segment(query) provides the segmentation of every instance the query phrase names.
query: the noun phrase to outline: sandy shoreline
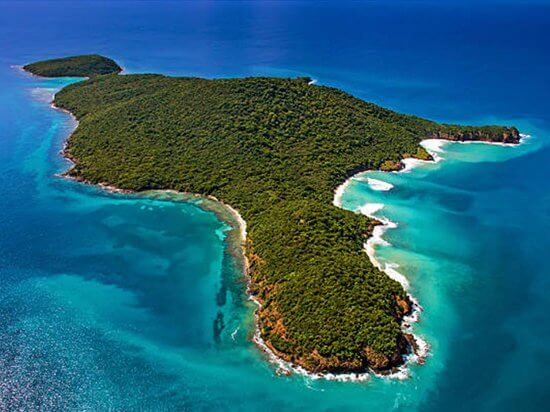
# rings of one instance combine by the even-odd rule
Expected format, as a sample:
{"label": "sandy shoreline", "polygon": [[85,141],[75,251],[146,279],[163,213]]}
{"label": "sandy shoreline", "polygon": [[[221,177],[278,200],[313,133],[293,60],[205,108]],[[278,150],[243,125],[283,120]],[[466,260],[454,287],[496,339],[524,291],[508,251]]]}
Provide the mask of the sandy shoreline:
{"label": "sandy shoreline", "polygon": [[[423,339],[413,333],[413,324],[418,322],[422,308],[414,296],[408,292],[410,285],[408,279],[402,274],[396,270],[400,265],[393,263],[379,261],[376,256],[376,245],[390,245],[383,237],[384,233],[389,229],[397,228],[398,224],[386,218],[374,215],[383,208],[385,204],[373,203],[368,203],[356,211],[379,222],[374,228],[371,235],[364,244],[364,249],[372,264],[391,278],[401,284],[413,305],[411,313],[403,319],[402,328],[404,333],[412,334],[417,346],[411,354],[407,355],[405,363],[399,367],[399,371],[386,376],[401,379],[408,378],[408,362],[423,363],[429,352],[429,344]],[[402,169],[387,173],[407,173],[420,165],[437,163],[443,160],[442,154],[444,151],[443,147],[448,144],[456,143],[463,144],[486,144],[509,147],[517,147],[530,135],[520,134],[521,138],[519,144],[481,141],[457,141],[441,139],[426,139],[420,142],[421,146],[432,156],[433,160],[423,160],[412,158],[401,159]],[[364,175],[373,170],[367,170],[356,173],[335,189],[333,204],[342,208],[342,199],[345,192],[352,180],[366,181],[375,190],[391,190],[394,186],[384,181],[369,178]]]}

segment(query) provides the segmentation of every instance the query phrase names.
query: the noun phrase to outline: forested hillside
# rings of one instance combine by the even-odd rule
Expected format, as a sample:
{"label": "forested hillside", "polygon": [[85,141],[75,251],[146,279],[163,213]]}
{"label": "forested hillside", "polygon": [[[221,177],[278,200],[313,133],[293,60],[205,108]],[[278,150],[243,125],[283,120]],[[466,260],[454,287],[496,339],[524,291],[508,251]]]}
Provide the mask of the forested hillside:
{"label": "forested hillside", "polygon": [[22,68],[36,75],[47,77],[91,77],[97,75],[116,73],[122,72],[122,68],[111,59],[98,55],[82,55],[56,59],[46,60],[26,65]]}

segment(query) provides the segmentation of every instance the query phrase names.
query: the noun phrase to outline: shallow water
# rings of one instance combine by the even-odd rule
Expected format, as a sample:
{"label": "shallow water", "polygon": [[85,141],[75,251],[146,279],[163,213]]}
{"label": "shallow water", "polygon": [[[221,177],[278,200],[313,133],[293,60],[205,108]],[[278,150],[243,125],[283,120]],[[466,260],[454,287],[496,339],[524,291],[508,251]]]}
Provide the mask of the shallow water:
{"label": "shallow water", "polygon": [[[550,224],[548,118],[550,95],[545,78],[550,66],[547,50],[549,7],[543,4],[510,5],[435,3],[372,3],[367,5],[294,3],[293,8],[274,3],[154,3],[4,3],[0,3],[0,96],[0,188],[0,408],[107,410],[211,410],[231,408],[241,410],[497,410],[528,410],[546,405],[550,330],[545,309],[548,305],[548,231]],[[280,377],[249,339],[253,329],[252,306],[245,297],[243,280],[223,244],[227,225],[194,204],[112,195],[54,176],[68,166],[58,153],[74,125],[68,115],[49,108],[52,92],[75,79],[47,80],[30,77],[11,66],[43,58],[87,52],[101,52],[121,62],[127,71],[218,77],[254,75],[308,76],[392,108],[444,121],[512,123],[533,137],[516,148],[474,144],[445,144],[440,163],[423,165],[407,173],[371,173],[368,177],[393,184],[390,190],[373,190],[366,181],[354,180],[343,197],[344,206],[353,210],[372,202],[386,205],[376,213],[399,224],[384,235],[391,246],[377,248],[378,258],[397,264],[424,309],[415,331],[431,344],[431,354],[425,366],[413,366],[408,381],[377,379],[355,384]],[[465,31],[456,25],[457,20],[476,30]]]}

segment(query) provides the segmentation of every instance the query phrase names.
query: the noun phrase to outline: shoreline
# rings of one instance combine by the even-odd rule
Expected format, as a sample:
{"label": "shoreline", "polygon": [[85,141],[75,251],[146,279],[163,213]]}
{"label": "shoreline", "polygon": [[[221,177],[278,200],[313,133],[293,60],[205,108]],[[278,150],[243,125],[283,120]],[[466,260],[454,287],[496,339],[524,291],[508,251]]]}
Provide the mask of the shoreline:
{"label": "shoreline", "polygon": [[[404,380],[410,378],[409,363],[424,364],[430,350],[430,344],[420,336],[413,334],[413,325],[419,321],[423,309],[416,298],[408,291],[410,285],[407,278],[396,270],[400,265],[390,262],[382,263],[376,257],[376,245],[391,245],[382,237],[388,229],[397,229],[398,224],[386,218],[374,216],[385,205],[378,205],[370,211],[362,206],[358,212],[379,222],[374,228],[371,235],[364,244],[364,249],[372,264],[391,278],[401,284],[412,304],[410,313],[402,318],[402,329],[405,334],[410,334],[413,338],[414,342],[411,353],[404,355],[404,363],[392,371],[385,373],[380,373],[370,369],[361,373],[318,373],[310,372],[300,366],[286,361],[275,353],[261,336],[258,310],[254,311],[255,326],[252,341],[265,353],[269,362],[277,366],[276,374],[287,376],[294,374],[303,376],[315,380],[323,379],[344,382],[364,382],[369,380],[374,376],[378,378]],[[180,192],[168,189],[152,192],[159,193],[169,193],[201,199],[208,199],[228,211],[237,227],[231,224],[226,218],[211,207],[203,208],[216,214],[222,220],[230,224],[233,230],[238,231],[239,235],[238,245],[233,245],[241,250],[242,269],[246,279],[247,298],[260,309],[263,305],[250,291],[251,282],[248,259],[245,252],[246,238],[246,222],[237,210],[213,196],[205,197],[199,194]],[[424,160],[413,158],[406,158],[401,160],[402,168],[390,173],[408,173],[421,164],[435,164],[445,159],[439,154],[443,151],[442,146],[450,143],[479,144],[489,144],[508,147],[517,147],[528,135],[522,134],[519,144],[481,141],[457,141],[442,139],[426,139],[418,143],[429,153],[433,160]],[[333,202],[335,206],[342,208],[342,198],[346,190],[354,179],[358,181],[358,176],[375,170],[365,170],[352,175],[336,188]],[[99,187],[113,192],[139,195],[140,192],[135,192],[124,191],[116,187],[100,184]],[[393,184],[388,186],[380,190],[392,190]],[[231,239],[227,238],[229,249],[232,245]],[[56,108],[68,113],[72,115],[68,110]],[[371,183],[367,177],[366,182]]]}
{"label": "shoreline", "polygon": [[[76,163],[66,151],[71,136],[78,126],[79,122],[71,111],[55,105],[55,92],[49,105],[53,109],[68,114],[73,122],[74,127],[64,140],[62,148],[59,153],[65,159],[69,161],[71,166],[64,171],[56,174],[55,176],[98,188],[112,194],[120,194],[153,198],[157,195],[167,194],[181,196],[181,199],[166,199],[170,201],[201,200],[212,203],[199,203],[197,206],[214,213],[221,220],[229,224],[231,228],[230,233],[226,238],[227,246],[230,252],[242,266],[242,271],[246,281],[246,289],[247,299],[253,302],[258,307],[254,311],[254,331],[252,340],[267,357],[268,361],[277,367],[275,374],[287,376],[293,374],[300,375],[315,380],[323,379],[344,382],[363,382],[369,380],[372,376],[385,377],[392,377],[393,373],[378,373],[371,369],[360,373],[353,372],[347,373],[319,373],[309,372],[304,368],[286,361],[272,350],[261,336],[259,310],[262,306],[261,302],[250,292],[252,279],[249,274],[249,264],[245,249],[247,233],[245,221],[237,210],[228,204],[213,196],[205,196],[194,193],[181,192],[171,189],[136,192],[131,190],[123,189],[104,183],[95,183],[69,175],[69,171],[73,168]],[[239,233],[238,239],[232,239],[231,232]],[[341,191],[342,196],[347,184]],[[29,73],[25,70],[21,68],[22,72]],[[231,215],[229,220],[227,214]]]}
{"label": "shoreline", "polygon": [[[255,327],[253,341],[262,351],[266,353],[270,361],[279,367],[278,372],[285,374],[294,373],[314,379],[322,379],[344,381],[365,381],[372,375],[376,376],[403,379],[408,377],[408,364],[413,361],[421,364],[428,349],[427,344],[419,338],[409,333],[411,329],[410,324],[418,321],[419,313],[422,309],[415,299],[407,292],[411,305],[411,311],[400,320],[403,328],[404,335],[410,335],[414,341],[409,345],[411,352],[403,355],[403,364],[387,372],[378,372],[368,369],[364,372],[338,373],[319,373],[309,372],[302,367],[286,361],[275,353],[269,346],[269,342],[265,342],[261,336],[260,321],[258,310],[254,311],[255,321]],[[199,203],[198,206],[213,212],[222,220],[232,226],[230,231],[236,235],[226,237],[228,249],[241,252],[234,255],[242,261],[243,270],[247,283],[247,291],[248,299],[254,302],[261,309],[261,302],[250,292],[251,280],[249,273],[249,264],[245,250],[247,234],[246,223],[238,211],[224,202],[212,196],[205,196],[173,190],[156,190],[137,192],[118,188],[101,182],[96,184],[81,178],[67,175],[73,167],[69,167],[65,172],[57,174],[59,176],[94,186],[112,193],[128,194],[144,197],[153,197],[157,194],[175,194],[182,197],[178,199],[166,199],[172,201],[176,200],[197,199],[209,200],[213,203],[205,204]],[[375,240],[383,241],[382,236],[385,230],[384,226],[392,224],[398,226],[389,220],[385,223],[378,218],[374,218],[381,223],[376,226],[364,247],[366,251],[368,244],[372,250],[372,256],[367,252],[372,264],[381,270],[381,264],[374,258]],[[75,126],[64,141],[61,155],[72,163],[74,168],[75,162],[67,152],[68,143],[71,136],[77,128],[79,123],[75,116],[68,110],[58,107],[52,101],[49,107],[69,114],[74,121]],[[355,173],[336,189],[333,204],[340,207],[343,195],[352,178],[367,171]],[[411,169],[420,162],[432,162],[432,160],[421,160],[408,158],[402,160],[399,164],[399,172],[404,172]],[[385,264],[384,272],[393,279],[403,282],[404,276],[397,277],[398,272]],[[238,242],[231,238],[238,234]],[[441,160],[430,154],[436,162]],[[410,164],[406,162],[410,159],[415,161]],[[227,219],[227,215],[231,215],[231,219]]]}
{"label": "shoreline", "polygon": [[[254,311],[254,331],[252,340],[267,356],[269,361],[278,366],[276,373],[286,375],[291,372],[319,379],[318,375],[311,374],[301,367],[294,367],[277,356],[267,345],[261,336],[258,311],[261,307],[261,304],[250,291],[252,279],[249,275],[249,264],[245,249],[247,233],[246,222],[235,208],[213,196],[205,196],[194,193],[181,192],[171,189],[137,192],[102,183],[95,183],[69,175],[69,171],[73,168],[76,163],[66,151],[71,136],[78,126],[79,122],[74,114],[68,110],[55,105],[55,92],[49,104],[50,108],[61,112],[69,116],[74,126],[64,140],[59,154],[71,164],[65,171],[54,174],[58,177],[94,187],[111,194],[119,194],[143,197],[154,198],[159,195],[173,195],[180,196],[180,199],[164,199],[173,202],[182,201],[201,200],[196,206],[213,213],[222,221],[228,224],[231,228],[225,241],[230,253],[242,265],[241,269],[246,281],[246,298],[258,306]],[[18,66],[20,71],[34,77],[48,79],[33,74]],[[238,234],[238,239],[232,239],[231,232]]]}
{"label": "shoreline", "polygon": [[[379,222],[374,228],[372,233],[364,244],[364,249],[372,264],[402,285],[411,303],[410,313],[402,318],[401,326],[404,333],[412,336],[414,344],[411,345],[412,352],[403,355],[404,360],[403,364],[390,371],[381,373],[368,368],[365,372],[335,373],[315,373],[285,360],[274,352],[261,336],[258,310],[262,307],[261,303],[250,291],[252,281],[249,272],[249,264],[246,252],[247,225],[238,210],[216,197],[168,189],[137,192],[102,183],[95,183],[67,175],[72,166],[65,171],[57,174],[57,176],[95,187],[110,193],[152,198],[158,195],[166,194],[180,196],[180,199],[163,199],[171,202],[201,200],[196,206],[213,213],[221,220],[231,227],[225,241],[230,252],[242,266],[242,272],[246,281],[247,300],[252,301],[257,307],[254,311],[254,331],[252,340],[265,355],[270,363],[277,367],[275,373],[280,376],[299,375],[314,380],[322,379],[343,382],[366,382],[374,376],[378,378],[404,380],[410,378],[409,363],[423,364],[429,353],[430,346],[425,340],[413,333],[413,324],[418,322],[423,309],[415,297],[408,292],[409,284],[405,276],[394,270],[399,266],[391,263],[383,264],[376,259],[376,244],[390,244],[382,238],[386,230],[397,228],[398,224],[387,219],[374,216],[383,206],[371,212],[361,211],[359,212]],[[407,173],[422,163],[437,163],[444,159],[425,147],[434,160],[423,160],[412,158],[401,159],[401,170],[389,171],[393,173]],[[342,198],[351,181],[361,175],[375,170],[365,170],[352,175],[336,188],[333,202],[335,206],[342,208]],[[74,161],[66,152],[69,139],[79,123],[75,116],[68,110],[58,107],[51,101],[50,108],[69,114],[75,126],[64,142],[60,154],[74,166]],[[442,139],[426,139],[419,143],[438,140],[442,144],[460,142]],[[518,144],[508,144],[479,141],[462,143],[477,143],[503,145],[514,147]],[[238,234],[237,239],[232,239],[231,232]],[[522,139],[527,136],[522,134]]]}
{"label": "shoreline", "polygon": [[[247,299],[252,302],[258,307],[254,311],[254,331],[252,340],[256,345],[266,356],[268,361],[277,367],[275,373],[280,376],[288,376],[294,374],[306,377],[313,380],[323,379],[344,382],[365,382],[372,377],[406,379],[409,375],[404,375],[400,368],[404,368],[407,362],[400,366],[398,372],[380,373],[370,370],[359,373],[354,372],[346,373],[319,373],[309,372],[304,368],[286,361],[280,357],[272,350],[261,336],[259,315],[258,311],[263,305],[250,291],[252,279],[249,274],[249,264],[245,250],[247,233],[246,222],[237,210],[223,201],[213,196],[204,196],[200,194],[185,192],[169,189],[138,192],[121,188],[103,183],[95,183],[67,174],[74,167],[75,162],[66,151],[70,137],[77,127],[79,123],[75,116],[68,110],[58,107],[51,101],[49,107],[69,115],[75,126],[63,142],[63,146],[59,153],[62,157],[70,162],[71,166],[63,172],[57,173],[55,176],[95,187],[108,193],[150,198],[154,199],[158,195],[171,195],[180,196],[180,199],[163,199],[174,202],[181,201],[201,200],[196,206],[213,213],[222,221],[228,223],[231,228],[225,240],[229,251],[242,266],[242,272],[245,278]],[[341,195],[349,183],[350,178],[342,185]],[[238,234],[238,239],[232,239],[231,232]]]}
{"label": "shoreline", "polygon": [[[392,279],[400,283],[412,304],[411,312],[402,319],[402,331],[407,334],[412,334],[415,344],[411,353],[404,356],[404,364],[398,367],[398,371],[382,376],[399,379],[405,379],[409,377],[408,364],[412,363],[423,364],[429,354],[430,346],[423,338],[413,333],[413,325],[418,322],[423,309],[416,298],[408,291],[410,285],[408,279],[396,269],[400,266],[396,263],[379,261],[376,256],[376,245],[388,246],[391,244],[382,237],[387,230],[398,228],[398,223],[392,221],[385,217],[375,216],[376,212],[382,210],[385,205],[376,203],[368,203],[358,208],[355,212],[362,214],[378,222],[374,227],[371,235],[364,244],[364,249],[372,264]],[[520,133],[520,139],[518,143],[508,143],[484,141],[459,141],[443,139],[435,139],[431,138],[422,140],[419,144],[428,152],[433,160],[424,160],[410,157],[402,159],[398,170],[386,171],[384,173],[409,173],[415,168],[423,164],[436,164],[446,159],[441,154],[444,145],[453,143],[466,144],[485,144],[509,147],[519,147],[530,135]],[[365,181],[369,186],[373,184],[366,175],[370,172],[382,170],[367,169],[351,176],[335,189],[333,202],[335,206],[342,208],[342,199],[345,192],[353,180]],[[375,179],[370,179],[375,181],[374,185],[384,183],[389,185],[383,188],[373,188],[373,190],[391,190],[394,185]],[[381,374],[374,373],[375,377]]]}

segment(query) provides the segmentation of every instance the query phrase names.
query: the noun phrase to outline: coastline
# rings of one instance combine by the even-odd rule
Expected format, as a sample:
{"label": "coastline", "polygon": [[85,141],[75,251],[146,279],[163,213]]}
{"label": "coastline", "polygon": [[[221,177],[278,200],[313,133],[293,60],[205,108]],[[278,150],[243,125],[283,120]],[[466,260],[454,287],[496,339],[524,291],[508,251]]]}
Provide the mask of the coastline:
{"label": "coastline", "polygon": [[[123,189],[103,183],[95,183],[69,175],[69,171],[73,168],[76,162],[67,152],[68,143],[71,136],[78,126],[79,122],[74,114],[68,110],[55,105],[55,92],[49,104],[50,108],[68,115],[73,123],[74,127],[63,141],[63,145],[59,154],[71,164],[65,171],[55,174],[55,176],[98,188],[109,193],[129,195],[154,198],[162,195],[178,196],[179,199],[170,198],[166,200],[173,201],[200,200],[197,206],[213,213],[221,220],[229,224],[231,228],[226,239],[227,246],[231,254],[242,266],[242,271],[246,281],[246,292],[248,299],[256,304],[259,310],[261,304],[250,291],[251,281],[249,274],[249,265],[245,250],[247,231],[245,221],[236,209],[213,196],[205,196],[193,193],[181,192],[174,190],[157,190],[138,192]],[[254,310],[255,327],[252,340],[267,356],[270,362],[278,366],[277,373],[286,375],[292,372],[316,378],[321,377],[315,374],[311,374],[301,367],[294,367],[277,356],[267,345],[261,337],[258,310]],[[27,71],[21,66],[15,67],[22,72],[33,77],[47,79]]]}
{"label": "coastline", "polygon": [[[214,196],[204,196],[200,194],[176,191],[171,189],[137,192],[120,188],[103,183],[94,183],[68,175],[70,168],[56,176],[97,187],[108,192],[112,193],[154,198],[159,195],[178,195],[179,199],[169,198],[165,200],[178,201],[200,200],[197,206],[214,213],[218,218],[232,226],[226,239],[228,249],[241,265],[246,282],[247,299],[251,301],[258,307],[254,312],[254,331],[252,340],[266,356],[269,362],[277,367],[276,374],[287,376],[295,374],[314,380],[322,379],[343,382],[366,382],[373,376],[380,378],[402,380],[410,378],[409,363],[423,364],[429,353],[429,344],[419,336],[413,334],[413,324],[418,322],[423,309],[415,297],[407,291],[410,286],[406,277],[398,272],[396,264],[383,264],[376,259],[376,244],[390,244],[382,238],[386,230],[397,228],[398,224],[387,219],[373,216],[383,205],[371,211],[361,208],[360,213],[380,222],[375,226],[371,235],[364,244],[364,249],[372,264],[402,285],[411,304],[411,311],[401,319],[403,334],[412,337],[411,352],[403,355],[403,364],[387,372],[380,373],[369,368],[366,372],[334,373],[315,373],[285,360],[274,352],[261,336],[258,310],[262,307],[261,302],[250,292],[251,280],[249,273],[249,264],[246,252],[247,227],[246,222],[235,208]],[[440,146],[449,143],[477,143],[501,145],[514,147],[518,144],[480,141],[461,142],[442,139],[426,139],[419,143],[428,151],[433,160],[424,160],[413,158],[401,159],[399,170],[388,171],[392,173],[408,173],[420,164],[439,162],[443,159],[431,145],[424,146],[425,142],[436,142]],[[351,181],[372,170],[364,170],[352,175],[336,188],[333,204],[338,207],[342,207],[342,198]],[[60,154],[74,165],[75,161],[66,152],[69,139],[79,123],[75,116],[68,110],[58,107],[52,101],[49,107],[69,115],[76,126],[64,141]],[[390,187],[379,190],[391,190]],[[527,136],[522,134],[522,139]]]}
{"label": "coastline", "polygon": [[[364,249],[372,264],[402,285],[411,303],[410,313],[402,318],[402,329],[404,334],[412,337],[411,352],[404,355],[404,363],[391,371],[380,373],[371,369],[360,373],[315,373],[285,360],[276,354],[261,336],[258,310],[254,311],[255,326],[252,340],[265,354],[269,362],[277,367],[276,374],[285,376],[296,374],[315,380],[323,379],[344,382],[366,382],[373,376],[380,378],[402,380],[410,378],[409,363],[423,364],[429,354],[430,346],[423,338],[413,333],[414,323],[418,322],[423,309],[417,300],[408,290],[410,286],[407,278],[396,270],[398,265],[391,263],[382,264],[376,257],[376,245],[390,245],[382,238],[386,230],[397,228],[398,224],[388,219],[375,216],[375,213],[383,208],[382,203],[371,209],[362,207],[359,212],[379,222],[374,228],[371,235],[364,244]],[[246,283],[247,298],[260,309],[263,304],[250,292],[251,280],[249,273],[249,265],[245,250],[247,234],[246,222],[235,208],[214,196],[204,196],[196,193],[180,192],[172,189],[136,192],[101,183],[96,184],[66,175],[69,169],[58,176],[100,188],[110,193],[122,194],[153,198],[165,195],[176,196],[180,198],[169,197],[164,200],[181,201],[200,200],[197,206],[216,214],[218,218],[231,226],[226,242],[230,252],[241,264]],[[426,149],[435,160],[421,160],[412,158],[402,159],[403,167],[399,170],[391,173],[406,173],[422,163],[436,163],[443,160],[429,145]],[[342,197],[352,180],[371,170],[355,173],[335,190],[334,206],[342,207]],[[74,164],[74,162],[64,150],[71,135],[69,135],[60,154]],[[427,139],[421,142],[438,140],[440,145],[453,141],[441,139]],[[69,111],[57,107],[52,103],[49,107],[69,114],[74,117]],[[479,142],[478,143],[502,145],[501,143]],[[507,146],[517,146],[517,144],[507,144]]]}
{"label": "coastline", "polygon": [[[322,379],[346,382],[350,381],[359,382],[367,381],[373,375],[384,377],[391,377],[392,373],[379,374],[371,369],[361,373],[313,373],[300,366],[286,361],[272,350],[261,336],[259,310],[262,306],[261,302],[251,293],[251,278],[249,274],[249,264],[245,249],[247,232],[245,221],[237,210],[228,204],[213,196],[205,196],[194,193],[181,192],[169,189],[138,192],[120,188],[104,183],[95,183],[69,175],[69,172],[76,163],[66,150],[71,136],[78,126],[79,122],[71,111],[55,105],[55,93],[49,105],[52,109],[68,114],[73,122],[74,127],[64,140],[60,155],[69,161],[71,165],[68,169],[55,175],[59,177],[96,187],[109,193],[139,196],[154,197],[160,195],[176,195],[181,199],[167,199],[171,201],[202,200],[197,206],[214,213],[223,221],[232,227],[226,239],[228,249],[235,259],[241,263],[243,274],[246,280],[246,291],[248,300],[252,301],[258,307],[254,312],[254,331],[252,340],[267,357],[269,362],[277,366],[276,374],[287,376],[294,374],[301,375],[314,380]],[[234,237],[233,233],[238,233],[238,237]],[[29,73],[22,68],[22,72]]]}
{"label": "coastline", "polygon": [[[231,228],[226,240],[230,253],[241,263],[243,274],[246,280],[246,291],[248,300],[252,301],[258,308],[254,311],[254,331],[252,340],[266,356],[269,362],[277,367],[276,374],[287,376],[294,374],[300,375],[315,380],[323,379],[344,382],[364,382],[370,379],[372,375],[379,377],[405,379],[409,376],[401,371],[390,373],[378,373],[370,369],[361,373],[313,373],[300,366],[286,361],[275,353],[264,340],[261,336],[260,327],[260,321],[258,311],[262,306],[261,302],[250,292],[251,284],[251,279],[249,275],[249,264],[245,249],[247,232],[246,222],[235,208],[213,196],[205,196],[194,193],[181,192],[169,189],[137,192],[102,183],[95,183],[68,175],[75,162],[66,151],[70,137],[79,123],[75,116],[70,111],[56,106],[53,101],[48,105],[53,109],[68,114],[74,122],[74,128],[67,136],[59,153],[64,158],[68,160],[72,166],[63,172],[55,175],[59,177],[95,187],[110,193],[146,197],[152,198],[165,195],[178,196],[179,200],[168,197],[169,201],[201,200],[197,206],[214,213],[221,220],[229,224]],[[342,186],[341,196],[349,183],[349,178]],[[405,367],[406,361],[399,369]]]}
{"label": "coastline", "polygon": [[[375,216],[376,212],[382,210],[385,205],[380,203],[367,203],[355,211],[379,222],[374,228],[371,235],[364,244],[364,250],[372,264],[392,279],[400,283],[412,304],[411,312],[402,319],[402,331],[412,336],[415,343],[410,354],[404,355],[405,361],[402,366],[397,367],[398,371],[385,375],[374,373],[374,375],[399,379],[405,379],[409,377],[408,364],[412,363],[423,364],[429,354],[430,346],[423,338],[413,333],[413,324],[418,322],[423,309],[416,298],[408,291],[410,287],[408,278],[396,270],[400,265],[391,262],[383,263],[376,258],[376,245],[391,245],[382,237],[388,229],[397,229],[398,224],[384,217]],[[419,143],[429,154],[432,160],[424,160],[411,157],[402,159],[397,170],[385,171],[387,173],[406,173],[423,164],[434,164],[446,160],[441,155],[444,145],[453,143],[464,144],[485,144],[509,147],[517,147],[525,141],[530,135],[520,133],[520,139],[518,143],[508,143],[484,141],[465,141],[429,138],[423,140]],[[335,189],[333,204],[342,208],[342,199],[345,192],[353,180],[366,181],[373,190],[388,191],[394,186],[386,182],[363,177],[370,172],[379,171],[366,169],[351,176]]]}
{"label": "coastline", "polygon": [[[379,373],[372,370],[356,373],[312,373],[299,366],[286,361],[276,354],[270,347],[269,342],[265,342],[260,335],[260,322],[258,311],[255,311],[255,329],[253,341],[266,353],[271,361],[279,366],[279,371],[285,374],[292,372],[315,379],[325,379],[347,381],[351,380],[360,381],[368,379],[371,374],[386,377],[404,378],[408,377],[406,365],[411,361],[415,359],[422,363],[423,358],[418,357],[424,347],[427,353],[427,345],[416,337],[408,333],[410,329],[410,324],[417,321],[421,308],[412,296],[408,294],[412,309],[409,314],[400,319],[403,328],[404,336],[413,336],[413,341],[409,343],[409,347],[413,349],[411,353],[402,354],[404,363],[390,371]],[[137,192],[120,189],[114,186],[101,183],[96,184],[77,177],[68,176],[70,168],[59,175],[82,183],[91,184],[109,192],[145,196],[160,194],[175,194],[182,197],[178,200],[195,199],[200,199],[213,201],[200,205],[205,209],[213,211],[223,220],[229,223],[232,228],[231,232],[236,235],[227,237],[227,243],[230,249],[240,251],[236,254],[242,260],[244,273],[247,280],[247,286],[248,298],[261,307],[261,303],[250,293],[251,280],[249,276],[249,267],[245,251],[246,239],[246,223],[238,211],[222,201],[212,196],[204,196],[172,190],[161,190]],[[357,172],[336,189],[334,204],[341,207],[341,199],[352,178],[358,175]],[[402,160],[399,164],[399,170],[392,170],[404,172],[411,169],[419,162],[426,162],[428,161],[408,158]],[[367,243],[372,240],[370,245],[374,259],[375,233],[382,242],[384,221],[381,225],[377,225]],[[398,280],[403,286],[403,276],[397,277],[398,272],[386,265],[384,270],[389,277]],[[75,162],[67,152],[67,144],[73,132],[70,133],[65,140],[61,154],[74,164]],[[72,113],[67,110],[58,107],[52,102],[50,106],[54,109],[68,113],[75,121],[75,130],[79,123]],[[396,225],[395,223],[387,221],[387,225]],[[383,227],[377,232],[375,231],[381,226]],[[434,161],[440,161],[433,156]],[[377,267],[371,258],[371,263]],[[228,213],[232,218],[227,218]],[[233,236],[239,241],[234,241]],[[408,288],[404,284],[404,289]]]}

